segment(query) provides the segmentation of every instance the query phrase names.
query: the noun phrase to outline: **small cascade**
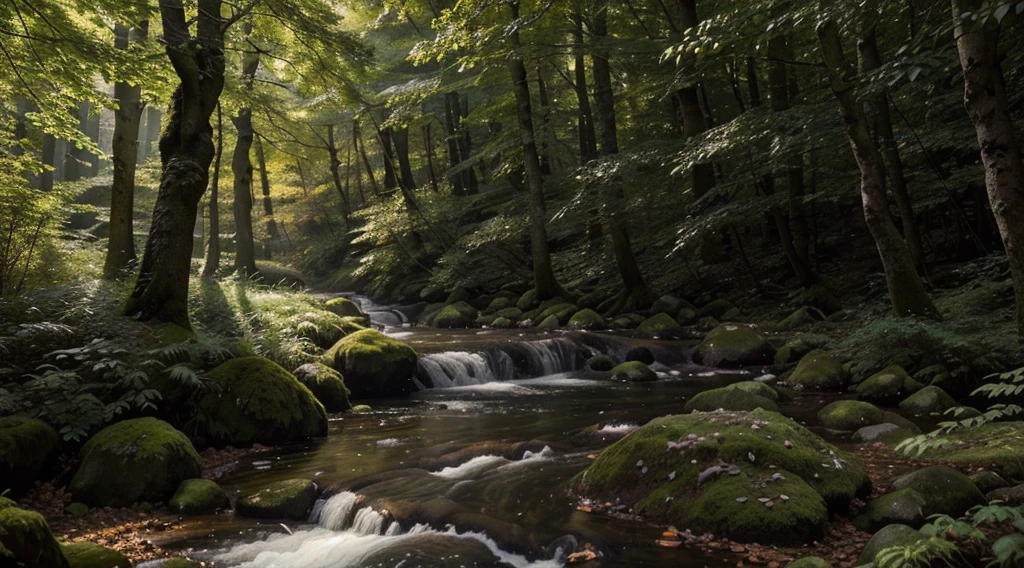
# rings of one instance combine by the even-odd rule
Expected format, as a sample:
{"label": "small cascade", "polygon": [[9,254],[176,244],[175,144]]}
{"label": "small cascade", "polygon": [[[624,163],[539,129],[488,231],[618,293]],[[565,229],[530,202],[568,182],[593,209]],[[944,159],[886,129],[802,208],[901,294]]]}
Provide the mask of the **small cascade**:
{"label": "small cascade", "polygon": [[502,344],[480,352],[451,351],[424,355],[420,358],[417,373],[418,382],[426,388],[447,388],[480,385],[491,382],[533,378],[580,370],[588,357],[595,353],[593,349],[568,338],[556,338],[536,341]]}
{"label": "small cascade", "polygon": [[351,532],[364,536],[379,535],[383,533],[386,519],[383,515],[369,507],[364,507],[357,511],[351,527]]}
{"label": "small cascade", "polygon": [[389,306],[384,306],[374,302],[369,298],[364,296],[354,295],[349,298],[358,304],[360,308],[370,319],[373,324],[379,327],[400,327],[409,322],[407,318],[401,311],[396,310]]}
{"label": "small cascade", "polygon": [[322,527],[329,530],[340,531],[348,527],[351,522],[357,499],[357,495],[346,491],[333,496],[324,503],[320,509],[319,517],[313,520]]}

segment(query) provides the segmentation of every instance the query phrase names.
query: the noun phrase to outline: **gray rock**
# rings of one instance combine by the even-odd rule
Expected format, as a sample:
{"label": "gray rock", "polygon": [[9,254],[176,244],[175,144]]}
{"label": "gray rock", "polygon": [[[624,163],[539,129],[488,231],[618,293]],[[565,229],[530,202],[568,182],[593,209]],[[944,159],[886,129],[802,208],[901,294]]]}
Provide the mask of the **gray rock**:
{"label": "gray rock", "polygon": [[890,524],[875,533],[873,537],[868,542],[854,566],[864,566],[872,563],[880,552],[888,548],[910,544],[923,540],[927,538],[912,527],[900,524]]}

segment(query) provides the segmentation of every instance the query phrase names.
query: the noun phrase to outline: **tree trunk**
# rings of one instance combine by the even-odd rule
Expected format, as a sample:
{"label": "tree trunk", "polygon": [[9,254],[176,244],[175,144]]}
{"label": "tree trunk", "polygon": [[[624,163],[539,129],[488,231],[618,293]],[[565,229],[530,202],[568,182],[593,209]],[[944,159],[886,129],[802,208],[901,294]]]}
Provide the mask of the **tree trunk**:
{"label": "tree trunk", "polygon": [[343,218],[347,229],[350,224],[350,212],[351,210],[348,196],[343,187],[340,177],[340,167],[341,163],[338,154],[338,149],[335,140],[334,129],[334,125],[327,125],[327,148],[330,158],[330,169],[335,187],[338,192],[341,199]]}
{"label": "tree trunk", "polygon": [[[141,100],[141,86],[118,82],[115,86],[115,98],[118,103],[118,109],[115,113],[115,123],[112,148],[113,174],[111,194],[110,231],[104,269],[104,278],[119,279],[127,276],[126,272],[136,263],[133,222],[136,160],[137,156],[139,125],[144,106]],[[131,29],[121,24],[115,24],[115,45],[118,49],[127,50],[131,41],[142,44],[147,40],[148,22],[143,21],[138,28]]]}
{"label": "tree trunk", "polygon": [[538,150],[540,157],[541,170],[544,175],[549,175],[553,172],[551,161],[550,151],[553,135],[550,122],[551,114],[551,109],[547,86],[543,74],[541,65],[537,63],[536,68],[538,91],[538,100],[540,108],[540,142]]}
{"label": "tree trunk", "polygon": [[264,244],[264,255],[267,260],[272,259],[272,247],[278,237],[278,231],[276,222],[274,217],[274,213],[270,190],[269,175],[267,169],[267,165],[261,136],[256,136],[254,141],[257,161],[260,171],[261,186],[263,199],[264,218],[267,226],[267,240]]}
{"label": "tree trunk", "polygon": [[[698,137],[708,130],[708,126],[705,117],[700,105],[698,87],[694,84],[678,90],[675,94],[679,114],[683,127],[683,137],[688,140]],[[699,199],[708,193],[716,184],[714,167],[713,163],[701,163],[695,165],[690,172],[691,187],[695,198]],[[677,0],[682,23],[682,32],[699,25],[695,0]]]}
{"label": "tree trunk", "polygon": [[[93,143],[98,146],[100,142],[100,115],[98,110],[96,113],[90,113],[86,126],[86,134]],[[87,162],[86,171],[86,176],[90,178],[99,176],[100,162],[100,156],[92,151],[88,151],[84,153]]]}
{"label": "tree trunk", "polygon": [[[79,181],[87,171],[88,165],[88,152],[78,147],[77,144],[72,144],[66,156],[65,165],[65,181]],[[88,130],[88,117],[91,105],[87,102],[81,102],[78,107],[79,127],[80,132],[86,134]]]}
{"label": "tree trunk", "polygon": [[577,100],[577,124],[581,163],[585,163],[598,157],[595,126],[588,91],[588,87],[585,60],[584,56],[585,52],[582,15],[573,15],[573,42],[575,77],[574,88]]}
{"label": "tree trunk", "polygon": [[151,105],[146,108],[146,128],[147,128],[145,152],[143,159],[145,162],[152,154],[152,144],[157,142],[161,139],[162,111],[157,107]]}
{"label": "tree trunk", "polygon": [[[376,180],[372,166],[365,148],[365,144],[360,135],[360,130],[358,121],[354,121],[353,126],[353,135],[354,143],[358,146],[360,154],[366,170],[374,195],[380,195],[380,189]],[[361,195],[364,204],[365,202],[365,196]],[[356,181],[359,182],[359,177]]]}
{"label": "tree trunk", "polygon": [[[234,266],[237,273],[246,278],[256,277],[258,271],[255,264],[255,248],[251,214],[253,199],[252,193],[253,171],[250,155],[254,137],[251,108],[243,107],[232,120],[237,132],[237,138],[232,159],[233,185],[233,207],[235,226],[236,254]],[[241,78],[245,91],[251,91],[260,60],[259,54],[254,51],[245,51],[242,57]],[[244,27],[246,37],[251,33],[252,25],[248,23]]]}
{"label": "tree trunk", "polygon": [[423,136],[425,145],[425,149],[432,192],[439,193],[439,186],[436,172],[431,124],[427,123],[423,128]]}
{"label": "tree trunk", "polygon": [[54,136],[44,133],[42,145],[42,163],[46,166],[51,166],[44,170],[40,175],[40,189],[45,192],[49,192],[53,190],[54,183],[57,171],[57,141]]}
{"label": "tree trunk", "polygon": [[409,135],[408,128],[404,127],[393,131],[393,140],[399,168],[401,186],[404,191],[412,191],[417,187],[411,165],[409,149]]}
{"label": "tree trunk", "polygon": [[1024,221],[1024,162],[1015,135],[1005,82],[998,54],[998,30],[978,25],[965,26],[961,17],[965,12],[976,12],[984,4],[979,0],[953,0],[953,14],[956,27],[957,44],[964,76],[964,101],[966,110],[974,125],[986,174],[985,179],[988,196],[1008,258],[1015,291],[1016,315],[1019,335],[1024,336]]}
{"label": "tree trunk", "polygon": [[198,0],[198,35],[194,39],[189,32],[184,8],[181,3],[165,2],[160,7],[166,52],[180,81],[172,97],[171,116],[160,142],[162,168],[160,185],[149,235],[135,287],[126,304],[125,313],[143,320],[155,320],[172,323],[187,329],[191,328],[188,316],[188,286],[193,243],[193,232],[199,202],[207,186],[210,166],[215,154],[210,118],[216,107],[224,84],[224,66],[221,9],[221,0]]}
{"label": "tree trunk", "polygon": [[383,189],[389,193],[398,187],[398,181],[395,168],[395,157],[392,139],[392,129],[390,127],[382,129],[377,128],[378,136],[378,140],[382,151],[384,170]]}
{"label": "tree trunk", "polygon": [[[450,169],[453,171],[458,168],[462,161],[458,139],[459,135],[459,129],[457,123],[458,118],[459,98],[457,92],[453,92],[445,94],[445,121],[447,133],[447,141]],[[464,195],[466,192],[463,176],[459,173],[454,173],[449,177],[453,187],[453,195]]]}
{"label": "tree trunk", "polygon": [[[524,61],[520,52],[521,46],[518,28],[511,33],[513,52],[508,61],[516,104],[517,119],[523,146],[524,166],[528,189],[528,198],[531,226],[530,235],[535,285],[536,299],[541,301],[562,295],[563,291],[554,274],[547,238],[546,227],[547,217],[542,174],[533,121],[528,76]],[[512,0],[510,5],[513,21],[519,18],[519,0]]]}
{"label": "tree trunk", "polygon": [[881,257],[894,314],[899,317],[911,315],[938,317],[937,312],[914,267],[913,260],[889,213],[886,195],[886,172],[880,153],[871,136],[863,107],[854,97],[854,85],[848,80],[855,74],[844,58],[838,26],[829,19],[818,26],[818,34],[825,62],[829,72],[832,90],[841,108],[846,129],[861,175],[861,191],[865,220]]}
{"label": "tree trunk", "polygon": [[[468,95],[462,95],[456,99],[458,106],[458,122],[460,134],[458,139],[460,151],[463,161],[469,161],[472,157],[472,143],[470,133],[470,129],[464,124],[462,119],[468,116],[469,110]],[[468,194],[477,194],[479,190],[479,181],[473,168],[470,166],[463,169],[464,183]]]}
{"label": "tree trunk", "polygon": [[[891,184],[891,189],[899,211],[904,237],[916,268],[922,276],[926,275],[925,255],[919,230],[916,222],[912,204],[907,185],[903,164],[896,141],[887,90],[883,87],[871,96],[869,103],[873,108],[874,116],[875,135],[880,141],[888,171]],[[877,30],[877,2],[871,2],[866,6],[867,21],[858,44],[861,73],[868,73],[879,68],[882,62],[878,45]]]}
{"label": "tree trunk", "polygon": [[211,180],[208,210],[210,222],[210,235],[207,248],[207,252],[202,276],[208,278],[215,276],[220,267],[221,257],[219,211],[219,190],[220,172],[223,150],[223,125],[221,107],[218,102],[217,109],[217,140]]}

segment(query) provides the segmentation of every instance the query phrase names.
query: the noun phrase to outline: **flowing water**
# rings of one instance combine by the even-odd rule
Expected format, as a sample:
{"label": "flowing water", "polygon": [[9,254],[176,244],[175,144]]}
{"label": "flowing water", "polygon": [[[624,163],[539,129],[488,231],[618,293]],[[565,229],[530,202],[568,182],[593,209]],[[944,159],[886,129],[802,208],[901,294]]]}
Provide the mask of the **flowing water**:
{"label": "flowing water", "polygon": [[[582,513],[565,484],[589,464],[588,455],[657,416],[679,412],[687,399],[702,390],[753,377],[753,372],[718,373],[689,364],[685,342],[640,342],[594,333],[524,336],[516,332],[389,330],[424,353],[416,377],[424,388],[409,399],[370,401],[373,412],[333,416],[328,439],[251,458],[221,484],[237,494],[256,490],[272,481],[289,478],[314,479],[330,496],[318,502],[308,523],[261,523],[228,514],[191,520],[187,530],[161,545],[191,549],[194,555],[222,566],[290,568],[399,567],[562,567],[566,554],[589,542],[604,558],[588,566],[734,566],[737,558],[712,557],[687,548],[665,549],[655,544],[661,529],[628,518]],[[587,357],[598,352],[621,355],[639,344],[653,349],[660,381],[641,384],[612,383],[582,369]]]}

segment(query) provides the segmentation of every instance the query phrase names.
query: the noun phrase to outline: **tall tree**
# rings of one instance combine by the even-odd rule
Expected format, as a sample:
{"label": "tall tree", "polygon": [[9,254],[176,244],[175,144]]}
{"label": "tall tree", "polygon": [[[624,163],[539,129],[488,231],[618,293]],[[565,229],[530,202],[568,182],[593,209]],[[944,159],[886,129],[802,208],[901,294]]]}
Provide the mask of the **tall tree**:
{"label": "tall tree", "polygon": [[[235,271],[240,275],[246,277],[255,277],[258,273],[255,261],[255,248],[252,224],[252,198],[253,170],[250,155],[254,137],[251,106],[246,105],[239,109],[237,114],[232,120],[237,132],[236,144],[232,155],[233,189],[233,207],[236,241]],[[260,63],[260,53],[252,46],[243,51],[241,62],[241,82],[246,92],[251,92]],[[252,21],[247,21],[243,26],[246,37],[251,35],[253,27]]]}
{"label": "tall tree", "polygon": [[[682,124],[684,138],[688,140],[698,138],[708,130],[708,124],[701,108],[697,80],[691,77],[688,84],[677,90],[674,96],[678,109],[678,113]],[[708,193],[716,185],[714,164],[707,162],[703,162],[695,165],[690,171],[690,177],[691,187],[695,197],[699,199]],[[677,5],[680,17],[682,33],[695,32],[700,22],[696,6],[696,0],[677,0]],[[688,70],[692,75],[693,69]]]}
{"label": "tall tree", "polygon": [[220,267],[221,258],[220,235],[219,187],[221,163],[223,152],[223,123],[221,105],[217,104],[217,140],[215,150],[215,157],[212,170],[212,177],[210,183],[210,193],[207,212],[210,220],[209,229],[210,233],[202,276],[208,278],[215,276]]}
{"label": "tall tree", "polygon": [[267,167],[267,162],[262,141],[262,137],[256,135],[254,143],[257,161],[260,171],[260,177],[263,201],[264,218],[267,228],[267,240],[264,244],[264,257],[268,260],[272,258],[272,247],[278,237],[278,229],[276,220],[274,216],[274,210],[271,195],[271,189]]}

